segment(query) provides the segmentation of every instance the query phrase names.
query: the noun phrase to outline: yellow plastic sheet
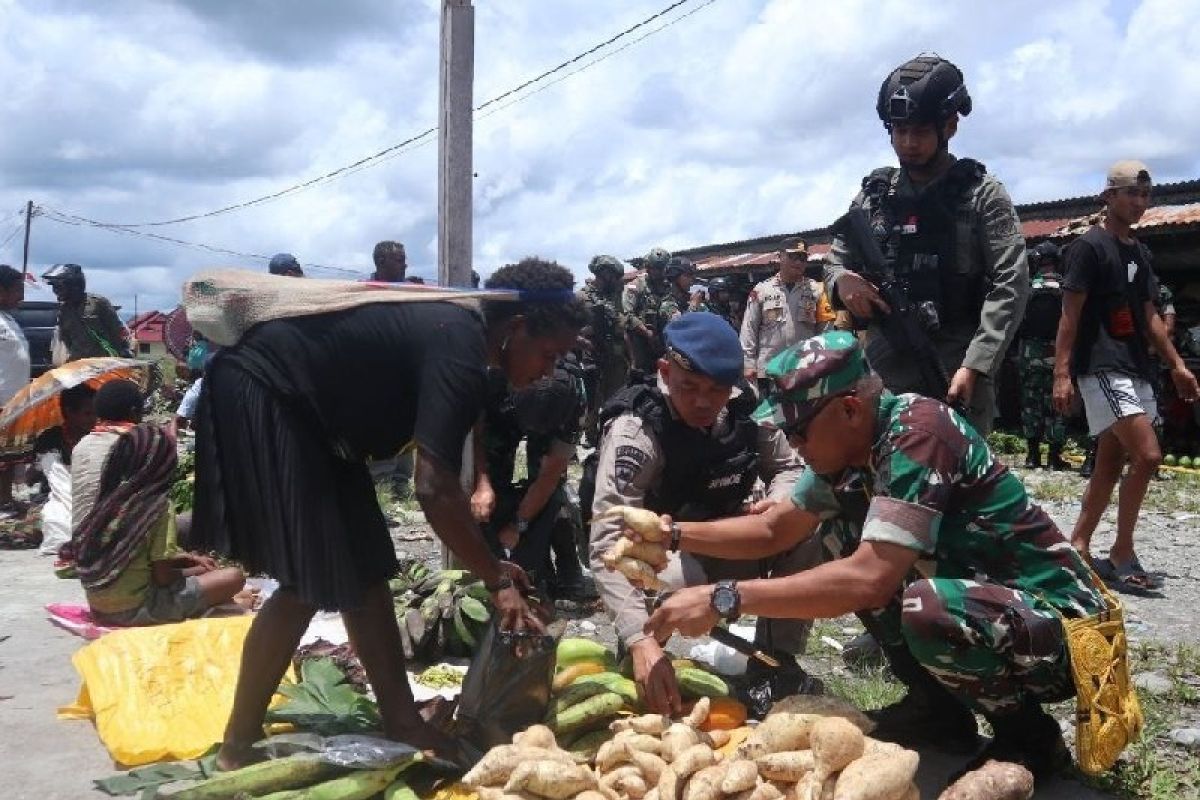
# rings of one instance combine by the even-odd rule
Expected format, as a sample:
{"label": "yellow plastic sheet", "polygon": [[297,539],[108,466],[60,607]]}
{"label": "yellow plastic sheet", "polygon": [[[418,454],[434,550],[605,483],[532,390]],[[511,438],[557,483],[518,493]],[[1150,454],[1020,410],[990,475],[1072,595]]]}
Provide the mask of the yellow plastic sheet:
{"label": "yellow plastic sheet", "polygon": [[130,767],[158,761],[196,758],[221,739],[232,705],[244,640],[253,619],[251,615],[233,617],[209,618],[168,625],[115,631],[76,651],[71,660],[84,681],[75,704],[58,709],[60,719],[94,719],[99,737],[115,761]]}

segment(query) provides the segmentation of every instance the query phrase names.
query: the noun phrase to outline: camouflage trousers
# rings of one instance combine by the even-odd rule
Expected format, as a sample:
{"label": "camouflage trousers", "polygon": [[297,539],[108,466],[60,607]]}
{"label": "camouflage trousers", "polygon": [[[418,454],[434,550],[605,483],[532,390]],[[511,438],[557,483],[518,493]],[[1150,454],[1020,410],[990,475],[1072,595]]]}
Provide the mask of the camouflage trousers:
{"label": "camouflage trousers", "polygon": [[1021,415],[1024,437],[1030,440],[1046,441],[1053,446],[1061,446],[1067,439],[1066,421],[1053,407],[1053,373],[1054,343],[1026,340],[1021,343],[1019,367],[1021,383]]}
{"label": "camouflage trousers", "polygon": [[[1034,595],[1003,586],[963,579],[925,578],[912,574],[900,592],[883,608],[862,612],[859,617],[884,648],[903,647],[958,700],[979,714],[1000,715],[1020,710],[1027,701],[1055,702],[1071,698],[1075,692],[1065,634],[1057,611]],[[829,527],[836,523],[826,523],[826,548],[830,549]],[[841,552],[843,537],[835,533]]]}

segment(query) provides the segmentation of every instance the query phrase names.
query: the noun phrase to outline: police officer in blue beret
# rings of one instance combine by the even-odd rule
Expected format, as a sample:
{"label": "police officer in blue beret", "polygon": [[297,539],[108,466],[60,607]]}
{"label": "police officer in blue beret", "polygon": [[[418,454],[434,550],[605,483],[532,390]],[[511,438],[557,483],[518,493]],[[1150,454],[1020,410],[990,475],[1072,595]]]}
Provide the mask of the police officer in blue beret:
{"label": "police officer in blue beret", "polygon": [[[619,523],[595,518],[616,504],[643,507],[679,520],[701,521],[765,510],[788,496],[804,466],[781,432],[757,425],[751,416],[757,399],[742,377],[742,353],[737,333],[721,316],[707,312],[694,312],[679,317],[664,328],[665,355],[659,360],[656,385],[633,385],[617,393],[601,412],[602,437],[596,471],[590,558],[596,585],[620,639],[632,657],[634,673],[651,712],[679,712],[680,697],[673,670],[661,642],[642,633],[648,617],[644,594],[622,575],[605,568],[600,557],[622,532]],[[727,560],[673,553],[661,579],[674,588],[730,580],[791,574],[819,563],[819,547],[813,541],[766,560]],[[756,641],[760,648],[796,655],[804,652],[810,623],[797,620],[758,621]],[[752,504],[752,489],[760,477],[767,488],[767,497]]]}

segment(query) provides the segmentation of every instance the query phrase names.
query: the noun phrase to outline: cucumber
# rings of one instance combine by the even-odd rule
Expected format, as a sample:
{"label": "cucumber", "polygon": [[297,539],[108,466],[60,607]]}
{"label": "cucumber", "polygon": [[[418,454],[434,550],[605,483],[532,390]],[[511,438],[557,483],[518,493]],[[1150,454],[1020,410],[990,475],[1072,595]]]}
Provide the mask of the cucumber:
{"label": "cucumber", "polygon": [[240,769],[217,773],[206,780],[172,791],[160,791],[156,797],[174,800],[221,800],[242,794],[257,796],[307,786],[342,772],[341,768],[325,763],[317,754],[303,753],[287,757],[256,763]]}
{"label": "cucumber", "polygon": [[676,678],[682,695],[686,698],[693,699],[701,697],[727,697],[731,693],[728,684],[718,676],[695,668],[684,668],[676,671]]}
{"label": "cucumber", "polygon": [[1178,459],[1178,466],[1186,468],[1192,468],[1194,463],[1192,458],[1188,456],[1184,456]]}
{"label": "cucumber", "polygon": [[614,660],[614,656],[604,645],[589,639],[575,638],[568,638],[560,641],[557,646],[556,653],[556,663],[558,667],[566,667],[582,661],[600,661],[606,664],[611,664]]}
{"label": "cucumber", "polygon": [[1178,460],[1176,456],[1172,454],[1169,454],[1163,457],[1163,465],[1168,466],[1177,466]]}
{"label": "cucumber", "polygon": [[625,706],[625,699],[620,695],[607,691],[601,694],[591,697],[564,710],[560,713],[554,713],[548,721],[551,728],[556,735],[569,733],[591,727],[605,720],[615,717]]}
{"label": "cucumber", "polygon": [[604,672],[591,675],[586,675],[576,679],[568,689],[580,686],[598,685],[623,697],[631,705],[636,705],[638,701],[638,694],[636,682],[615,672]]}

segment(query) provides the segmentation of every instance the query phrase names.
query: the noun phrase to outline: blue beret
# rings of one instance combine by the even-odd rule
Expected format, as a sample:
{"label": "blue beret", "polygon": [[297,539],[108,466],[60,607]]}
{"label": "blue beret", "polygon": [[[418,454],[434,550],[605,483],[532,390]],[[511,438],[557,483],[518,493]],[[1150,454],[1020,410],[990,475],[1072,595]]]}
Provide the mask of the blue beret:
{"label": "blue beret", "polygon": [[670,355],[674,355],[680,364],[691,371],[706,375],[722,385],[734,386],[742,378],[743,355],[738,335],[723,317],[709,312],[688,312],[667,325],[664,330],[665,343]]}

